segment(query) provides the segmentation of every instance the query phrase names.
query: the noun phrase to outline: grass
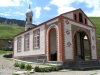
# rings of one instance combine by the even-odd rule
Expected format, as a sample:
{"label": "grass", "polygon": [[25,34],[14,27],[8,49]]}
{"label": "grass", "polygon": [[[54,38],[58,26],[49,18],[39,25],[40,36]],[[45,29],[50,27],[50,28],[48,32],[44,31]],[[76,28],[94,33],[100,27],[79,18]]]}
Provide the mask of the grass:
{"label": "grass", "polygon": [[13,38],[15,35],[20,33],[24,31],[24,27],[22,27],[15,25],[4,25],[0,24],[0,39],[13,39]]}
{"label": "grass", "polygon": [[21,75],[19,74],[12,74],[15,75]]}
{"label": "grass", "polygon": [[96,27],[97,39],[100,39],[100,17],[90,17],[90,19]]}
{"label": "grass", "polygon": [[2,54],[11,53],[12,51],[0,50],[0,54]]}
{"label": "grass", "polygon": [[94,74],[90,74],[92,75],[96,75],[98,73],[92,73]]}
{"label": "grass", "polygon": [[98,53],[99,57],[100,55],[100,39],[97,43]]}

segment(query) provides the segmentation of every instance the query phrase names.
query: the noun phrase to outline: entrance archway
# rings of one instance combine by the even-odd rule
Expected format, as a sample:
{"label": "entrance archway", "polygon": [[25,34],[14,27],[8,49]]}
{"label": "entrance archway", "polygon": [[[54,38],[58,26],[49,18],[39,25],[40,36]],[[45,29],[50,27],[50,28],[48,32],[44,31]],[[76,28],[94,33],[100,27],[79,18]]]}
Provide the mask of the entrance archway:
{"label": "entrance archway", "polygon": [[49,33],[49,61],[57,61],[57,42],[56,33],[56,29],[54,28],[50,30]]}
{"label": "entrance archway", "polygon": [[87,33],[81,30],[77,31],[76,31],[74,35],[74,54],[76,61],[77,59],[80,60],[90,60],[91,58],[91,50],[90,41],[89,37]]}

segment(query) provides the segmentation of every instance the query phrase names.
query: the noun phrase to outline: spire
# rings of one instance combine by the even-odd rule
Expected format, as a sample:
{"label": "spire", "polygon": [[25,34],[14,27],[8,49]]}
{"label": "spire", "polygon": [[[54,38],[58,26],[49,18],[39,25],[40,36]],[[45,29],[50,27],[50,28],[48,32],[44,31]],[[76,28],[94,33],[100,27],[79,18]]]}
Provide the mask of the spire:
{"label": "spire", "polygon": [[29,3],[29,5],[29,10],[31,7]]}
{"label": "spire", "polygon": [[33,12],[32,12],[30,4],[29,3],[28,8],[26,12],[26,21],[25,30],[27,30],[33,27],[32,22]]}

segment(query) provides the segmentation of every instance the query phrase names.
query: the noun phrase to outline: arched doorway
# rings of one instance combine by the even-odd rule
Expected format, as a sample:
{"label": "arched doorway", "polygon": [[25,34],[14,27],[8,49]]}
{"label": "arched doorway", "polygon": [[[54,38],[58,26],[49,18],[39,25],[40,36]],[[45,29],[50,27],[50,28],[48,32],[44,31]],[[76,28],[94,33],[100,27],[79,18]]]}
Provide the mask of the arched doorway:
{"label": "arched doorway", "polygon": [[74,40],[74,48],[75,54],[74,54],[76,61],[77,59],[80,60],[90,60],[91,58],[91,52],[90,41],[89,37],[87,33],[81,30],[80,30],[76,32],[75,31]]}
{"label": "arched doorway", "polygon": [[56,29],[54,28],[50,30],[49,33],[49,61],[57,61],[57,42],[56,33]]}

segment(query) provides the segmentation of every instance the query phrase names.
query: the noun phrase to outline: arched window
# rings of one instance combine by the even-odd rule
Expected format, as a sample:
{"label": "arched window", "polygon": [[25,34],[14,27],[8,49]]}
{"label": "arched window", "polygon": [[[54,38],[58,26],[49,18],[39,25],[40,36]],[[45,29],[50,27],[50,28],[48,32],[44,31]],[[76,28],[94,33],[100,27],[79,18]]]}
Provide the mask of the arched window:
{"label": "arched window", "polygon": [[83,18],[82,13],[79,13],[79,22],[82,22],[83,24]]}

